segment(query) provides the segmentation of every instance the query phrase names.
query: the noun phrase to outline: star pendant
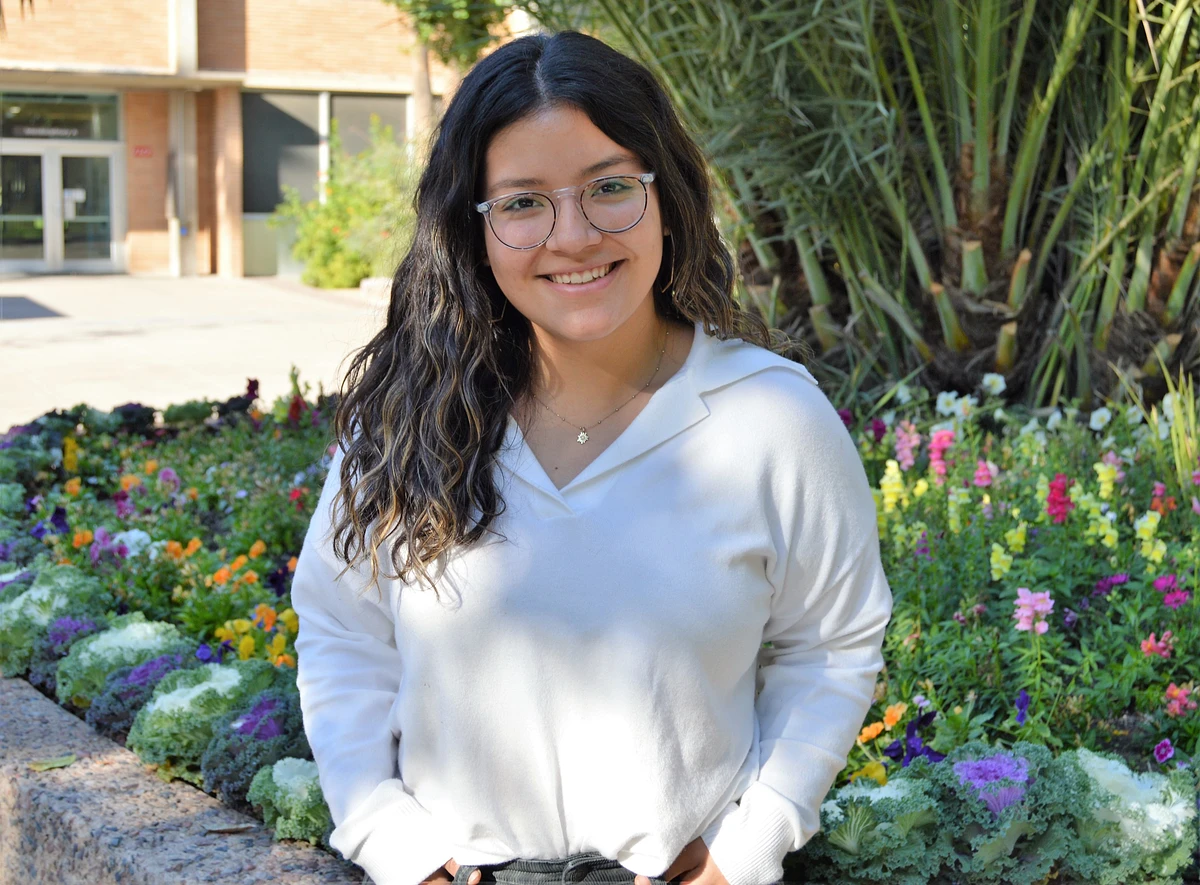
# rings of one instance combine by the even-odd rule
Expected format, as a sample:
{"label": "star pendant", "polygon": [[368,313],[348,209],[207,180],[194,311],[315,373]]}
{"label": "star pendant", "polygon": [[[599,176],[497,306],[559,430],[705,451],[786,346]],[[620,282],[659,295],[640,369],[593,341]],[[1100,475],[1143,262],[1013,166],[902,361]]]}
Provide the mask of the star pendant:
{"label": "star pendant", "polygon": [[577,441],[582,445],[588,441],[589,437],[586,430],[582,429],[577,437]]}

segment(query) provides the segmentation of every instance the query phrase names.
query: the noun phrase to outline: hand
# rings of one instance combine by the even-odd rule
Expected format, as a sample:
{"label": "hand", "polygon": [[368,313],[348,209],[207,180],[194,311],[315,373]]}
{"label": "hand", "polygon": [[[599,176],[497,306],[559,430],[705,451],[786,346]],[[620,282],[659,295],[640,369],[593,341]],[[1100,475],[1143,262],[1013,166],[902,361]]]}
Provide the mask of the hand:
{"label": "hand", "polygon": [[[681,876],[680,885],[729,885],[709,853],[706,843],[698,837],[687,845],[676,859],[659,878],[669,881]],[[651,880],[647,877],[639,875],[635,877],[635,885],[651,885]]]}
{"label": "hand", "polygon": [[[435,885],[435,883],[441,883],[452,882],[458,870],[459,864],[452,858],[437,870],[427,879],[423,880],[422,885]],[[476,869],[471,874],[468,881],[470,885],[478,885],[482,875],[480,870]]]}

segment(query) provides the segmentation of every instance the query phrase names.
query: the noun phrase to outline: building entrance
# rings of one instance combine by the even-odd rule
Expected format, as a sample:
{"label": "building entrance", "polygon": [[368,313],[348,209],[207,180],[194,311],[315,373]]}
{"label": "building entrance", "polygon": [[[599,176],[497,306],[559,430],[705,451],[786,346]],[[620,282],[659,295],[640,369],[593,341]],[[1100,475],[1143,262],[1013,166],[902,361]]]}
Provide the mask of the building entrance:
{"label": "building entrance", "polygon": [[[116,133],[86,131],[63,120],[63,111],[76,109],[85,102],[64,103],[61,96],[18,95],[0,94],[0,105],[3,109],[3,127],[0,131],[0,272],[98,272],[122,270],[121,240],[114,223],[118,189],[114,187],[121,158],[121,143],[115,140]],[[93,100],[91,104],[93,128],[106,129]],[[115,124],[115,95],[112,106]]]}

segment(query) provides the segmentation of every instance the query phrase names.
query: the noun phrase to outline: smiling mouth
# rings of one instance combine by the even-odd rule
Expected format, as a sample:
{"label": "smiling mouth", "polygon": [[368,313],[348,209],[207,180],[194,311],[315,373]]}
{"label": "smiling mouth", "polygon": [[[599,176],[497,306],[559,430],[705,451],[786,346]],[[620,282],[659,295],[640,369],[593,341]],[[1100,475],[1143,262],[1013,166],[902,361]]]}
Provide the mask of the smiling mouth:
{"label": "smiling mouth", "polygon": [[543,278],[559,284],[583,284],[606,276],[618,267],[624,260],[620,260],[579,273],[564,274],[542,275]]}

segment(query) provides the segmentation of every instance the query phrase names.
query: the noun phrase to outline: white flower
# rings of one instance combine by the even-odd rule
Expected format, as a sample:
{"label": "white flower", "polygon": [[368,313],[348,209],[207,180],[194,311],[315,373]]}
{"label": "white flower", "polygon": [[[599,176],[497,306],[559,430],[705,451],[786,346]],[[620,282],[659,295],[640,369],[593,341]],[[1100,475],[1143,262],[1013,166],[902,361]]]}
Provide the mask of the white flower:
{"label": "white flower", "polygon": [[887,427],[892,427],[896,418],[896,410],[890,410],[882,414],[881,419]]}
{"label": "white flower", "polygon": [[1126,408],[1124,415],[1127,424],[1132,425],[1140,424],[1144,419],[1142,412],[1135,404]]}
{"label": "white flower", "polygon": [[1007,413],[1001,408],[999,407],[994,410],[993,419],[997,422],[1003,422],[1007,417]]}
{"label": "white flower", "polygon": [[972,395],[958,399],[954,404],[954,414],[960,419],[965,420],[972,412],[974,407],[978,405],[978,398]]}
{"label": "white flower", "polygon": [[1165,441],[1170,437],[1171,427],[1170,423],[1166,421],[1160,421],[1158,424],[1158,431],[1159,439]]}
{"label": "white flower", "polygon": [[1176,393],[1168,393],[1163,398],[1161,402],[1160,415],[1160,419],[1169,424],[1173,422],[1175,418],[1175,410],[1178,405]]}
{"label": "white flower", "polygon": [[1090,416],[1089,423],[1089,427],[1094,431],[1099,431],[1105,428],[1110,422],[1112,418],[1112,413],[1107,407],[1102,407],[1093,411]]}
{"label": "white flower", "polygon": [[912,393],[906,384],[902,383],[898,385],[896,392],[896,397],[900,404],[908,404],[912,398]]}
{"label": "white flower", "polygon": [[146,551],[148,559],[152,562],[156,560],[159,554],[165,547],[168,542],[165,540],[158,540],[160,541],[155,541],[148,545]]}
{"label": "white flower", "polygon": [[946,421],[932,426],[929,431],[931,435],[936,432],[942,430],[956,430],[956,425],[954,421]]}
{"label": "white flower", "polygon": [[986,373],[981,382],[981,386],[988,394],[998,396],[1006,390],[1006,381],[1003,375],[996,373]]}
{"label": "white flower", "polygon": [[1063,413],[1058,409],[1057,409],[1047,418],[1046,430],[1053,432],[1061,423],[1063,420]]}
{"label": "white flower", "polygon": [[1032,434],[1039,430],[1040,426],[1038,419],[1035,416],[1020,429],[1018,436],[1024,436]]}
{"label": "white flower", "polygon": [[1110,434],[1110,435],[1105,438],[1100,444],[1102,448],[1109,449],[1115,445],[1115,437]]}
{"label": "white flower", "polygon": [[938,414],[945,416],[951,416],[956,413],[955,408],[959,396],[953,391],[944,391],[938,394],[936,402],[936,410]]}
{"label": "white flower", "polygon": [[151,536],[143,530],[137,529],[131,529],[114,535],[112,539],[114,546],[124,543],[130,557],[135,556],[151,544]]}

